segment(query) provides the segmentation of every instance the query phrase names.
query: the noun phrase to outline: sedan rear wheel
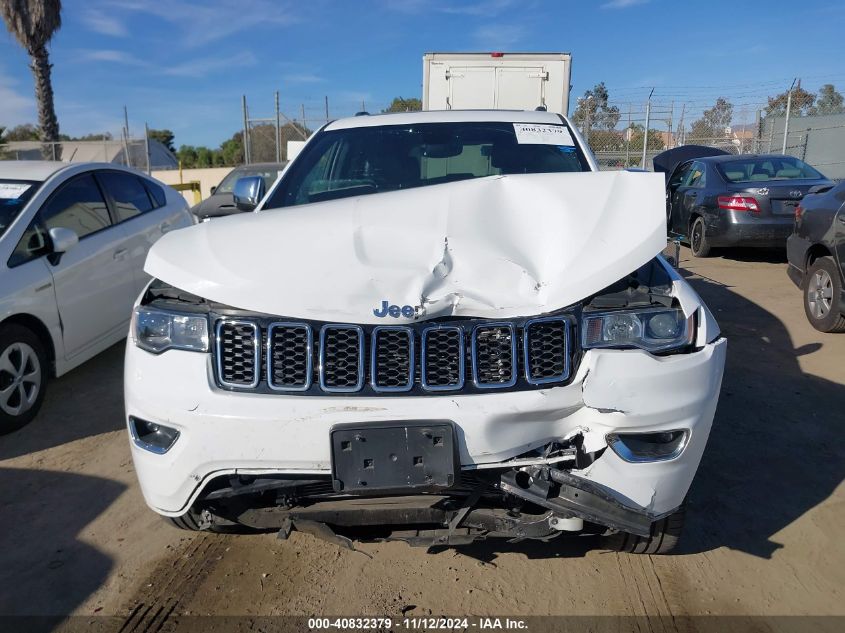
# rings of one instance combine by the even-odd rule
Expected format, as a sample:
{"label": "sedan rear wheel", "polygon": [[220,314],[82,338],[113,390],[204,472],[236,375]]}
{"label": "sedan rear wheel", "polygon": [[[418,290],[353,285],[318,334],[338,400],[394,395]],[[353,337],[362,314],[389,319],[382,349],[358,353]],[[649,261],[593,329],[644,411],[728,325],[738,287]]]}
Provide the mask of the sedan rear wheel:
{"label": "sedan rear wheel", "polygon": [[838,271],[834,260],[830,257],[821,257],[810,266],[804,278],[804,306],[807,317],[812,326],[821,332],[840,332],[845,331],[845,318],[839,311],[839,299],[841,295],[841,287]]}
{"label": "sedan rear wheel", "polygon": [[0,435],[19,429],[33,419],[40,407],[44,396],[46,376],[46,357],[43,345],[37,336],[27,328],[14,324],[0,328]]}
{"label": "sedan rear wheel", "polygon": [[698,257],[709,257],[711,248],[706,236],[704,217],[698,216],[693,222],[690,232],[690,246],[693,256]]}

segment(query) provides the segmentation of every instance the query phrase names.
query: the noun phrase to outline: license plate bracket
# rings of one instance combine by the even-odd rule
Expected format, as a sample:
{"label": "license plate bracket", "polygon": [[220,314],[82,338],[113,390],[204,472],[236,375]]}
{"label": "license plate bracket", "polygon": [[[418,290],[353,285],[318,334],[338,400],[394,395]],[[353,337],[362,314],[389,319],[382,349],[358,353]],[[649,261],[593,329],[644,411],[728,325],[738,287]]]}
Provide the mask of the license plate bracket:
{"label": "license plate bracket", "polygon": [[459,463],[453,424],[449,421],[404,421],[337,425],[330,430],[333,486],[336,491],[352,494],[439,490],[454,485]]}

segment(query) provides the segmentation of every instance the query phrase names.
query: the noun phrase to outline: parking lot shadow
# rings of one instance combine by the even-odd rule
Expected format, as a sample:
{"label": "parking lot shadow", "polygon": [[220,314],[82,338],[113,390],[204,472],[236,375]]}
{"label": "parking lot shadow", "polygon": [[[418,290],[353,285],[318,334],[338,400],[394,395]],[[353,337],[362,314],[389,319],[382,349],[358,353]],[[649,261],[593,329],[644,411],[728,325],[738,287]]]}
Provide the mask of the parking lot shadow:
{"label": "parking lot shadow", "polygon": [[102,585],[114,564],[110,558],[79,538],[81,532],[113,503],[126,487],[122,484],[97,477],[54,471],[0,468],[0,509],[2,541],[0,554],[0,616],[20,615],[57,616],[69,614]]}
{"label": "parking lot shadow", "polygon": [[845,408],[845,385],[802,372],[797,357],[819,349],[815,344],[795,348],[784,324],[765,309],[721,284],[693,276],[688,280],[714,313],[719,313],[719,324],[728,341],[727,363],[718,407],[709,443],[690,495],[690,505],[684,539],[684,552],[700,552],[723,546],[768,559],[780,546],[776,534],[827,499],[845,478],[845,446],[842,442],[842,413]]}
{"label": "parking lot shadow", "polygon": [[81,439],[124,428],[123,379],[123,358],[125,345],[122,341],[60,378],[52,380],[47,387],[47,392],[42,409],[29,425],[6,436],[0,436],[0,461],[32,453]]}

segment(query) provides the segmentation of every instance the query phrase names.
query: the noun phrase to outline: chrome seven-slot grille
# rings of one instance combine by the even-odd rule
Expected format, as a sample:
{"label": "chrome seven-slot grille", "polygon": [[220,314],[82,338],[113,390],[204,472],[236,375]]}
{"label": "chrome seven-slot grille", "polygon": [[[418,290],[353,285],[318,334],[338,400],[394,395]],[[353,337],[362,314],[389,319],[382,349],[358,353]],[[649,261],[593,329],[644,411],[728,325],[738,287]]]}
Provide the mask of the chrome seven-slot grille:
{"label": "chrome seven-slot grille", "polygon": [[342,324],[221,318],[215,324],[216,378],[223,388],[308,395],[329,394],[401,394],[416,395],[463,392],[477,392],[509,388],[526,389],[565,383],[570,377],[572,351],[569,316],[559,315],[512,322],[466,321],[443,323],[423,323],[410,326],[365,326]]}

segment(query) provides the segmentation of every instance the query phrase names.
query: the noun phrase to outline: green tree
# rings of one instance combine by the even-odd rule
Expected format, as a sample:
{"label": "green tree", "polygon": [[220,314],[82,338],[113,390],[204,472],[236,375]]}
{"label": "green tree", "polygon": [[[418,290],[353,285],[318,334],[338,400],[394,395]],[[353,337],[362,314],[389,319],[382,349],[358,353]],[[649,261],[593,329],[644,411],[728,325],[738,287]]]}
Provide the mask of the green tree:
{"label": "green tree", "polygon": [[182,167],[186,169],[195,167],[197,162],[197,150],[195,147],[187,145],[181,145],[176,153],[177,158],[180,162]]}
{"label": "green tree", "polygon": [[814,106],[808,109],[808,115],[832,115],[845,113],[845,106],[843,103],[843,95],[836,90],[833,84],[824,84],[819,90]]}
{"label": "green tree", "polygon": [[229,166],[234,166],[244,164],[243,137],[243,132],[236,132],[232,138],[225,141],[221,144],[220,150],[220,154],[222,165]]}
{"label": "green tree", "polygon": [[[625,135],[628,139],[629,147],[632,153],[642,150],[644,139],[644,126],[637,124],[633,124],[626,130]],[[653,129],[649,129],[646,144],[647,150],[661,150],[665,148],[663,137],[660,131]],[[632,160],[632,164],[639,164],[640,160],[638,157],[636,160]]]}
{"label": "green tree", "polygon": [[589,119],[589,127],[608,130],[615,128],[620,118],[619,107],[609,105],[609,94],[604,82],[600,82],[591,89],[584,92],[584,96],[580,99],[571,119],[578,127],[583,128]]}
{"label": "green tree", "polygon": [[[51,74],[52,66],[49,59],[48,44],[61,25],[61,0],[0,0],[0,11],[8,29],[15,37],[31,58],[31,68],[34,78],[39,124],[40,140],[46,142],[55,142],[59,140],[59,126],[55,110]],[[54,151],[46,145],[42,148],[42,154],[46,157],[60,157],[60,150]]]}
{"label": "green tree", "polygon": [[733,105],[723,97],[719,97],[713,107],[707,109],[702,113],[702,117],[692,123],[690,132],[688,136],[689,140],[696,140],[701,141],[724,138],[726,128],[729,128],[732,120],[733,109]]}
{"label": "green tree", "polygon": [[149,137],[151,140],[155,140],[159,142],[163,145],[170,151],[175,153],[176,151],[173,144],[174,138],[174,133],[168,129],[149,129]]}
{"label": "green tree", "polygon": [[5,126],[0,125],[0,160],[4,157],[5,154],[4,147],[6,143],[6,139],[4,138],[4,134],[6,129]]}
{"label": "green tree", "polygon": [[399,112],[409,112],[422,110],[422,103],[420,99],[416,98],[404,98],[400,96],[394,98],[387,109],[382,110],[382,113]]}
{"label": "green tree", "polygon": [[19,141],[35,141],[39,140],[39,132],[37,127],[32,124],[21,124],[7,130],[6,135],[6,140],[10,142]]}
{"label": "green tree", "polygon": [[[790,112],[790,116],[806,116],[814,105],[816,95],[805,90],[801,87],[800,81],[792,93],[792,100]],[[788,100],[789,90],[768,99],[768,103],[764,110],[766,116],[785,116]]]}
{"label": "green tree", "polygon": [[95,141],[112,140],[113,137],[111,133],[105,132],[107,133],[92,133],[75,137],[63,134],[60,134],[60,141]]}

